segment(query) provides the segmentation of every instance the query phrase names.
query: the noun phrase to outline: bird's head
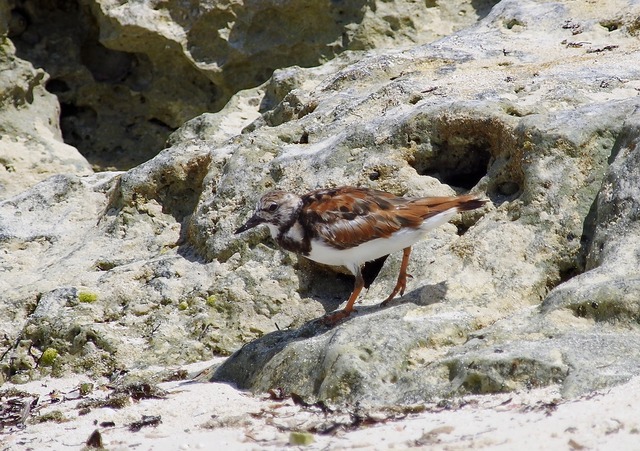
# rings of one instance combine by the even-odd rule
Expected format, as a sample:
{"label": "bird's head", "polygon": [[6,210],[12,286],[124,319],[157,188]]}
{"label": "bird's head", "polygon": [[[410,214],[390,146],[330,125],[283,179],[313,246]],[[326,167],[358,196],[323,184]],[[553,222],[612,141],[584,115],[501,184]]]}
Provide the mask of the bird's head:
{"label": "bird's head", "polygon": [[295,220],[302,206],[302,199],[298,196],[292,193],[283,191],[272,191],[263,195],[258,202],[253,215],[247,222],[236,230],[234,234],[238,234],[262,224],[266,224],[269,228],[272,236],[275,238],[280,230],[289,225]]}

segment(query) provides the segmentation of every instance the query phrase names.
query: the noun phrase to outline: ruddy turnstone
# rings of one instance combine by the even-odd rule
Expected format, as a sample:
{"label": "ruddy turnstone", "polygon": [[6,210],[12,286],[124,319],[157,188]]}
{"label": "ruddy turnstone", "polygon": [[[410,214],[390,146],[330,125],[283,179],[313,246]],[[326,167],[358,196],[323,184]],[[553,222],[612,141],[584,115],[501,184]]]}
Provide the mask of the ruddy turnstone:
{"label": "ruddy turnstone", "polygon": [[238,234],[262,224],[269,228],[271,235],[282,248],[302,255],[311,260],[328,265],[346,267],[355,277],[355,286],[344,308],[324,318],[323,322],[331,324],[350,315],[359,293],[373,281],[390,253],[403,250],[403,256],[399,275],[394,289],[382,305],[392,300],[398,293],[402,296],[406,288],[408,263],[412,245],[423,238],[431,230],[451,220],[457,213],[482,207],[487,201],[472,195],[445,197],[404,198],[385,192],[366,188],[344,187],[315,190],[301,196],[286,191],[271,191],[261,197],[251,218],[234,232]]}

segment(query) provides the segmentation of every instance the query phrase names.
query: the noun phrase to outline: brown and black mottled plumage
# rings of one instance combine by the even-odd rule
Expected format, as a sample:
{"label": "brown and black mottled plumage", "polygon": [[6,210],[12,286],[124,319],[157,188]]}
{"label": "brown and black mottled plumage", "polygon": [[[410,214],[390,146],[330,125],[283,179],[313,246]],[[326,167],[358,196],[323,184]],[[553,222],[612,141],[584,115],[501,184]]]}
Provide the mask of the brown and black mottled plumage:
{"label": "brown and black mottled plumage", "polygon": [[340,188],[315,190],[300,197],[303,201],[299,216],[300,222],[314,237],[325,240],[328,244],[339,249],[346,249],[376,238],[387,238],[404,227],[418,228],[427,218],[457,206],[460,211],[470,210],[481,207],[486,202],[472,195],[449,197],[403,198],[383,191],[345,186]]}
{"label": "brown and black mottled plumage", "polygon": [[272,236],[284,249],[299,253],[313,260],[327,264],[342,264],[356,276],[356,284],[345,308],[328,318],[326,322],[332,322],[349,315],[361,289],[370,285],[377,276],[389,254],[388,250],[394,251],[403,249],[403,259],[397,284],[385,303],[391,300],[397,293],[403,294],[406,286],[406,271],[412,244],[422,238],[426,232],[447,221],[458,212],[481,208],[487,201],[472,195],[445,197],[403,198],[378,190],[346,186],[337,188],[315,190],[301,196],[282,191],[273,191],[261,196],[253,216],[235,232],[240,233],[263,223],[269,227]]}

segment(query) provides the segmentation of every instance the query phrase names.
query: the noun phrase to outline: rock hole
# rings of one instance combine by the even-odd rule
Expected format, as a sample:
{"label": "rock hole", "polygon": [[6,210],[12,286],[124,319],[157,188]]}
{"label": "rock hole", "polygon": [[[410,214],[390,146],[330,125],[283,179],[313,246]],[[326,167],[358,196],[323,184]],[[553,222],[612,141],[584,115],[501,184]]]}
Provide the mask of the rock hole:
{"label": "rock hole", "polygon": [[418,136],[414,136],[408,135],[407,138],[407,143],[409,144],[413,143],[417,145],[420,145],[422,142],[421,138]]}
{"label": "rock hole", "polygon": [[524,24],[522,22],[515,18],[510,18],[512,19],[507,20],[504,22],[504,26],[508,29],[511,29],[516,26],[524,26]]}
{"label": "rock hole", "polygon": [[60,79],[52,78],[46,84],[46,88],[50,93],[57,94],[61,94],[69,91],[70,89],[68,85],[65,81]]}
{"label": "rock hole", "polygon": [[309,133],[306,131],[305,130],[297,141],[294,141],[294,144],[308,144],[309,142]]}
{"label": "rock hole", "polygon": [[171,131],[174,129],[161,120],[156,118],[152,118],[148,121],[150,125],[151,124],[167,130],[167,131]]}
{"label": "rock hole", "polygon": [[118,266],[118,264],[114,262],[105,260],[100,260],[95,263],[94,267],[99,271],[108,271]]}
{"label": "rock hole", "polygon": [[[15,47],[16,56],[47,72],[51,78],[45,88],[63,103],[60,125],[65,142],[77,148],[92,165],[95,170],[125,170],[151,158],[166,147],[166,139],[176,126],[203,112],[219,109],[226,103],[209,79],[196,68],[178,62],[174,64],[155,58],[150,46],[143,43],[133,52],[108,48],[99,41],[103,30],[88,6],[76,0],[18,0],[7,2],[15,5],[6,21]],[[174,92],[163,90],[164,80],[171,76],[180,79],[182,86]],[[181,100],[187,86],[196,92],[192,98]],[[168,128],[149,120],[155,116],[172,127]],[[137,104],[139,98],[146,97],[149,102]],[[166,108],[167,102],[175,107]]]}
{"label": "rock hole", "polygon": [[604,20],[599,23],[602,27],[606,28],[609,32],[612,32],[619,29],[623,24],[621,20],[617,19],[619,20]]}
{"label": "rock hole", "polygon": [[517,182],[511,181],[505,181],[507,182],[500,183],[497,187],[498,192],[503,195],[508,197],[512,196],[516,194],[521,190],[520,186]]}
{"label": "rock hole", "polygon": [[460,236],[464,235],[469,229],[470,227],[470,225],[463,223],[458,223],[456,224],[455,224],[457,229],[456,232],[457,235]]}
{"label": "rock hole", "polygon": [[95,41],[89,41],[82,44],[80,56],[82,63],[88,68],[96,82],[117,83],[124,81],[131,73],[136,60],[135,55],[131,53],[113,50],[107,48]]}
{"label": "rock hole", "polygon": [[79,147],[88,136],[82,135],[82,131],[94,129],[97,125],[97,113],[93,108],[84,106],[78,106],[72,103],[61,103],[60,125],[63,137],[65,142],[75,147]]}
{"label": "rock hole", "polygon": [[[511,179],[497,178],[491,182],[487,190],[487,194],[494,205],[500,205],[505,202],[510,202],[518,198],[522,192],[521,182]],[[506,174],[503,176],[513,177],[513,174]]]}
{"label": "rock hole", "polygon": [[598,206],[597,197],[592,203],[586,217],[585,218],[583,224],[582,232],[580,236],[580,250],[576,258],[576,264],[577,272],[573,275],[578,275],[586,270],[588,265],[588,256],[594,243],[594,237],[597,226]]}
{"label": "rock hole", "polygon": [[20,37],[29,27],[31,20],[28,13],[22,8],[18,8],[11,9],[11,14],[9,20],[7,33],[9,38],[14,39]]}
{"label": "rock hole", "polygon": [[578,275],[582,272],[578,266],[579,265],[571,265],[571,266],[564,268],[559,271],[559,281],[558,285],[559,285],[569,280]]}
{"label": "rock hole", "polygon": [[491,156],[488,143],[483,139],[476,140],[472,138],[457,138],[450,140],[444,140],[438,144],[433,141],[432,152],[417,155],[412,165],[419,174],[433,177],[450,186],[467,190],[473,187],[486,175]]}

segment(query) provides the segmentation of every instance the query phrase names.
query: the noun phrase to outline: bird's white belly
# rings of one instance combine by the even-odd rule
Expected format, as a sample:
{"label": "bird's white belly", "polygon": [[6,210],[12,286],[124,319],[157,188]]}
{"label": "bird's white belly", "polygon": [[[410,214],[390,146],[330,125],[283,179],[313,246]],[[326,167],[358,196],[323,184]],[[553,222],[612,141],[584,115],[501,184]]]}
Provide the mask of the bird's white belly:
{"label": "bird's white belly", "polygon": [[311,240],[311,251],[307,257],[312,260],[321,263],[334,266],[344,266],[355,274],[356,268],[367,262],[398,251],[411,246],[424,237],[427,232],[447,222],[457,213],[457,209],[451,209],[434,216],[424,221],[421,227],[417,229],[409,228],[400,229],[388,238],[378,238],[347,249],[337,249],[320,240]]}

